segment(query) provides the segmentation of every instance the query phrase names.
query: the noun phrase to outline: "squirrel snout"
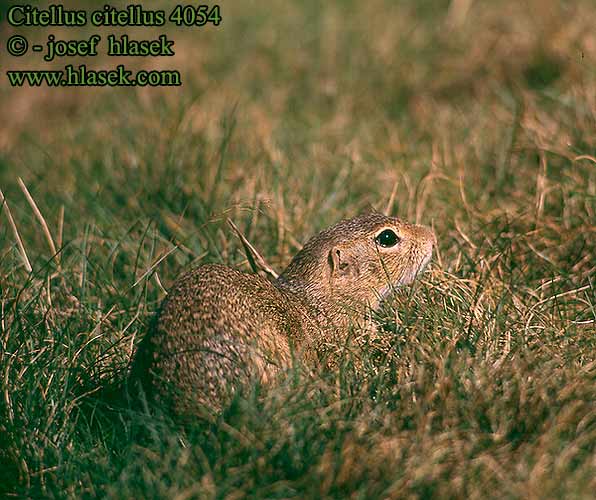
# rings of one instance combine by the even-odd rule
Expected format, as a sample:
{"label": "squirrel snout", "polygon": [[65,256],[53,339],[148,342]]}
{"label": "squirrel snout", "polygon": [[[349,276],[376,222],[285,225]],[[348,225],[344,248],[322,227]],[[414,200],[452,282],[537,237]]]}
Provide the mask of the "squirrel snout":
{"label": "squirrel snout", "polygon": [[419,239],[422,241],[427,253],[432,254],[433,247],[437,246],[437,239],[435,234],[428,226],[417,225],[416,227],[418,231]]}

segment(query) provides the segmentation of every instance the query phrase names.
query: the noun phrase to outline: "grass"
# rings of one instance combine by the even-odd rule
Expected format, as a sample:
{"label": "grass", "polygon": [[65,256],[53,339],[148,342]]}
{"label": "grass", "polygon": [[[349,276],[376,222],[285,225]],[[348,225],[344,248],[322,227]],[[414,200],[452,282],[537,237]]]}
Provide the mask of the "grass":
{"label": "grass", "polygon": [[[181,89],[36,89],[0,87],[0,107],[7,118],[0,126],[0,186],[5,198],[0,214],[0,493],[8,497],[232,498],[425,498],[429,497],[590,498],[596,488],[596,44],[592,22],[596,10],[590,1],[402,2],[223,3],[221,27],[170,32],[178,54],[170,61],[130,61],[126,64],[178,68],[185,84]],[[439,246],[429,272],[413,289],[403,290],[379,312],[380,333],[367,337],[356,331],[352,343],[338,347],[339,369],[310,378],[294,374],[269,390],[254,386],[211,421],[196,421],[181,428],[156,407],[134,408],[117,397],[130,357],[167,288],[181,271],[203,262],[222,262],[247,269],[241,245],[224,221],[230,217],[276,269],[281,269],[310,234],[369,205],[382,209],[388,205],[402,218],[434,226]],[[0,52],[1,68],[35,67],[35,58],[17,60]],[[95,65],[111,68],[116,63],[100,56]]]}

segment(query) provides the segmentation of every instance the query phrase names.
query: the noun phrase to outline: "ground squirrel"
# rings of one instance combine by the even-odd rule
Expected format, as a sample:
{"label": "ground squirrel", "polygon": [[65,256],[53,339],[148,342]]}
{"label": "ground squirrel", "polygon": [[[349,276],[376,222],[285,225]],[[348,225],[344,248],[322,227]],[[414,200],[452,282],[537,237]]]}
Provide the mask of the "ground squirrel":
{"label": "ground squirrel", "polygon": [[312,237],[297,254],[279,277],[270,279],[217,264],[203,265],[187,273],[175,282],[155,318],[154,324],[141,342],[133,361],[131,378],[140,382],[149,395],[169,402],[177,412],[192,412],[199,404],[219,409],[238,388],[251,381],[270,382],[278,372],[292,366],[293,359],[299,359],[307,365],[319,363],[319,348],[328,336],[347,330],[350,324],[362,319],[395,287],[410,284],[430,260],[435,237],[430,229],[373,211],[340,222]]}

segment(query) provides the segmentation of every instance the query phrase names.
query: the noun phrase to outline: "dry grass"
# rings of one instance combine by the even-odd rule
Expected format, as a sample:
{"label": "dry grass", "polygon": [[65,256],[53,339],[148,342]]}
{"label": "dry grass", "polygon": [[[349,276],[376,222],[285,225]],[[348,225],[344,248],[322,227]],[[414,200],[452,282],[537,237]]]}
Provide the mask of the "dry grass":
{"label": "dry grass", "polygon": [[[490,497],[589,498],[596,489],[596,46],[593,2],[515,1],[310,2],[222,3],[223,25],[198,32],[172,32],[178,54],[171,60],[130,61],[143,67],[177,67],[184,75],[181,90],[155,89],[54,90],[0,87],[0,106],[5,117],[0,132],[0,493],[25,497],[312,498]],[[430,271],[414,289],[403,291],[379,313],[380,333],[371,337],[355,331],[351,344],[339,346],[340,369],[309,380],[296,374],[269,392],[255,386],[217,418],[180,429],[156,408],[134,409],[113,396],[133,349],[170,283],[184,268],[211,260],[248,268],[240,242],[225,223],[230,217],[275,270],[283,267],[310,233],[370,205],[434,227],[440,245]],[[1,51],[2,70],[29,66],[33,59],[14,60]],[[116,65],[100,57],[97,67]],[[1,40],[11,31],[2,23]]]}

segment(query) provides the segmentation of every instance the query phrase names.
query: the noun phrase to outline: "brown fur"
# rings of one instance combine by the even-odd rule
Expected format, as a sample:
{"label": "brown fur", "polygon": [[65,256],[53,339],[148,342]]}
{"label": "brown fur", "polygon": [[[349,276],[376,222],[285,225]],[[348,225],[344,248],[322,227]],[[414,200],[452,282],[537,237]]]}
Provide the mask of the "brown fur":
{"label": "brown fur", "polygon": [[[324,343],[347,331],[349,325],[364,318],[369,308],[377,306],[380,299],[394,287],[411,283],[431,257],[434,235],[429,229],[374,212],[370,212],[338,223],[310,239],[276,281],[216,264],[204,265],[185,274],[174,285],[162,305],[152,329],[141,342],[133,363],[132,378],[141,382],[149,395],[169,402],[178,413],[193,412],[201,405],[219,409],[237,389],[255,380],[267,383],[273,380],[278,372],[292,366],[292,359],[299,359],[308,365],[317,365]],[[394,248],[383,248],[376,243],[375,236],[389,227],[401,238]]]}

